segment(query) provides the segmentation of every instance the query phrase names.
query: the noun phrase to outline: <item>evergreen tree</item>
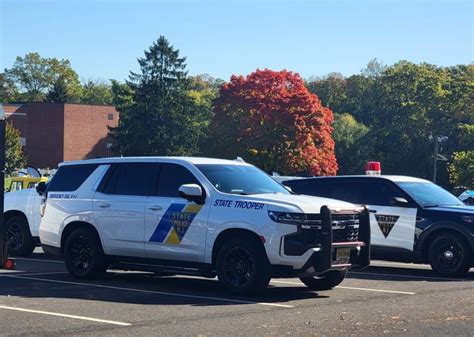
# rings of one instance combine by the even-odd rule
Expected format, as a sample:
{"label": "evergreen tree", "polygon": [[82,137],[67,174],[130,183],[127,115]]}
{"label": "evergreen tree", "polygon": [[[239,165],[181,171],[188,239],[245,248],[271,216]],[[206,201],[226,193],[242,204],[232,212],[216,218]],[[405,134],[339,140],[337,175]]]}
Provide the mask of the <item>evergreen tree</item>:
{"label": "evergreen tree", "polygon": [[53,84],[52,88],[51,88],[47,94],[46,98],[46,102],[55,103],[65,103],[71,100],[68,94],[68,89],[67,84],[62,78],[58,78]]}
{"label": "evergreen tree", "polygon": [[[199,139],[203,137],[205,124],[202,117],[202,109],[198,108],[195,102],[188,94],[188,84],[185,57],[179,57],[179,50],[174,49],[164,37],[160,37],[145,53],[144,57],[137,59],[141,70],[136,73],[132,72],[127,83],[130,91],[133,95],[133,101],[118,107],[120,114],[120,123],[118,127],[111,130],[112,136],[116,139],[119,152],[124,155],[189,155],[197,152]],[[115,88],[113,82],[113,90],[125,93],[127,90],[116,83]]]}
{"label": "evergreen tree", "polygon": [[21,143],[20,138],[20,131],[13,126],[9,121],[5,127],[5,174],[9,175],[17,169],[21,168],[25,166],[26,162]]}

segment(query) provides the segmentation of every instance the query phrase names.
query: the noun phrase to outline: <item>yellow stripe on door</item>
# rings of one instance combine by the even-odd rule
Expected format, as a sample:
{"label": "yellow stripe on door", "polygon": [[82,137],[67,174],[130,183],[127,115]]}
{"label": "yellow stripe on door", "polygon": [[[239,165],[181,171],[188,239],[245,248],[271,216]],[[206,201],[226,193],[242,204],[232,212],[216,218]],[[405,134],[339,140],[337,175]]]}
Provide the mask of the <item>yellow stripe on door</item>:
{"label": "yellow stripe on door", "polygon": [[194,214],[198,213],[203,206],[204,205],[192,204],[188,204],[182,212],[188,213],[192,213]]}
{"label": "yellow stripe on door", "polygon": [[176,231],[173,227],[170,232],[166,241],[166,243],[175,244],[179,244],[180,242],[180,240]]}

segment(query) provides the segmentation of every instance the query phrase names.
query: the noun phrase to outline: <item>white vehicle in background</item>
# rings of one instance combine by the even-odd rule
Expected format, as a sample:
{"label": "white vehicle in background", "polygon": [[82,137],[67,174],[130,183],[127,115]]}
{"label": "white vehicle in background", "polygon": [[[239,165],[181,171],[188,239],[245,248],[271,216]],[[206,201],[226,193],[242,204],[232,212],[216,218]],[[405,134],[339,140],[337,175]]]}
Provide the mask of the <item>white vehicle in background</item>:
{"label": "white vehicle in background", "polygon": [[9,247],[8,251],[10,255],[24,257],[30,255],[39,243],[39,226],[41,218],[39,211],[41,198],[34,188],[20,190],[10,192],[4,194],[4,209],[5,233],[5,242],[9,242]]}
{"label": "white vehicle in background", "polygon": [[310,288],[316,290],[329,289],[342,282],[350,266],[366,267],[370,260],[370,235],[369,214],[367,208],[340,201],[315,197],[294,195],[259,169],[246,163],[219,159],[176,157],[141,157],[137,158],[112,158],[63,163],[48,185],[39,184],[38,191],[43,197],[40,237],[44,251],[64,257],[66,266],[71,275],[78,278],[92,278],[103,274],[108,268],[197,275],[207,277],[217,277],[223,286],[233,293],[255,292],[266,288],[271,277],[298,277]]}

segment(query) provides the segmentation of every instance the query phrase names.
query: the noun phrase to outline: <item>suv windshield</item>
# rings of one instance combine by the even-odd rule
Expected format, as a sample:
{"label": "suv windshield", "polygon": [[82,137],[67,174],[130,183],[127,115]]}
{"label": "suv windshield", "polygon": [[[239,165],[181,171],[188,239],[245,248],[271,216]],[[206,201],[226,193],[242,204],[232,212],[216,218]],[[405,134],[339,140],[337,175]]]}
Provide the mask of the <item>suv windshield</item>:
{"label": "suv windshield", "polygon": [[246,195],[253,194],[265,194],[272,193],[291,194],[288,190],[278,183],[265,173],[254,166],[238,165],[220,165],[207,164],[203,165],[196,165],[198,169],[202,172],[215,188],[220,191],[225,193]]}
{"label": "suv windshield", "polygon": [[418,203],[423,207],[449,206],[454,205],[462,205],[462,202],[453,195],[447,191],[435,184],[428,182],[398,182],[397,184]]}

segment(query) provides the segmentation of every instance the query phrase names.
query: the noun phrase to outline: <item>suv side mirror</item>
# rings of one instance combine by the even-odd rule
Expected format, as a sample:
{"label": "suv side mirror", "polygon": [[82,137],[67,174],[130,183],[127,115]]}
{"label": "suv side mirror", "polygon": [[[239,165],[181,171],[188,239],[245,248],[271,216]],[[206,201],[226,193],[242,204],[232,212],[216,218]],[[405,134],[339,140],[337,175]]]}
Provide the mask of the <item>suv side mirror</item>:
{"label": "suv side mirror", "polygon": [[408,207],[408,202],[405,198],[399,197],[394,197],[394,203],[396,206],[403,207]]}
{"label": "suv side mirror", "polygon": [[181,197],[194,202],[198,204],[204,204],[205,197],[204,196],[202,188],[199,185],[195,184],[184,184],[179,187],[178,192]]}
{"label": "suv side mirror", "polygon": [[44,182],[39,182],[36,186],[36,190],[39,195],[42,196],[46,191],[46,183]]}

